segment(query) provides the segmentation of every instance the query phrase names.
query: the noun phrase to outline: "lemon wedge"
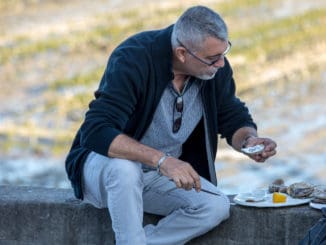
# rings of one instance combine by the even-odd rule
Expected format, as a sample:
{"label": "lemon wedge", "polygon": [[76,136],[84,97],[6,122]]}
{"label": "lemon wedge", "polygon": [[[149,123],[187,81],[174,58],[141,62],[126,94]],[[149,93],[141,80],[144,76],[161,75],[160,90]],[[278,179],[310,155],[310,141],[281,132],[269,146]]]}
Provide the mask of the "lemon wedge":
{"label": "lemon wedge", "polygon": [[277,192],[274,192],[273,195],[273,203],[282,203],[286,202],[287,197],[286,196],[285,194]]}

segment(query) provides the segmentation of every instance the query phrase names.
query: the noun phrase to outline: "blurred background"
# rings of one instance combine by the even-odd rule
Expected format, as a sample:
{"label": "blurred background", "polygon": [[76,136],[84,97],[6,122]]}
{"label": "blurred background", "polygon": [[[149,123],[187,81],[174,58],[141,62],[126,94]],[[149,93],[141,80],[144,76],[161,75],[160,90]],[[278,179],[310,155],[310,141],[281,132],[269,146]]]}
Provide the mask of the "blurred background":
{"label": "blurred background", "polygon": [[238,95],[247,103],[258,125],[260,135],[272,137],[278,144],[278,155],[262,164],[255,163],[243,155],[232,150],[224,141],[220,141],[216,165],[219,187],[228,194],[240,192],[260,187],[265,187],[276,178],[283,178],[286,184],[301,181],[306,181],[315,184],[326,184],[326,5],[326,1],[322,0],[243,0],[185,1],[111,0],[0,0],[0,185],[23,185],[70,188],[64,169],[64,160],[76,131],[82,122],[86,110],[101,77],[111,51],[123,40],[130,35],[140,31],[165,27],[173,23],[186,8],[199,4],[208,6],[220,13],[228,24],[232,49],[228,57],[233,67]]}

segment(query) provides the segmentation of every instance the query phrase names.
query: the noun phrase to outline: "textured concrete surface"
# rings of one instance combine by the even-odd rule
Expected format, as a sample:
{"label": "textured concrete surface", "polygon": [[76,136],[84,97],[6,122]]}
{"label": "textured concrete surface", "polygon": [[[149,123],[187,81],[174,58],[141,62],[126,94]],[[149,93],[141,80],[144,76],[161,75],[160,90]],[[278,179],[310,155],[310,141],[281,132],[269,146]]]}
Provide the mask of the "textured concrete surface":
{"label": "textured concrete surface", "polygon": [[[82,203],[74,198],[72,190],[68,189],[52,189],[29,187],[0,186],[0,244],[11,245],[72,244],[113,244],[114,236],[110,224],[109,216],[106,209],[97,209]],[[287,245],[297,244],[308,230],[321,216],[321,212],[306,205],[284,208],[263,208],[259,209],[239,206],[231,206],[231,217],[212,231],[194,240],[188,244],[252,245],[278,245],[282,244]],[[161,217],[144,214],[144,224],[157,222]]]}

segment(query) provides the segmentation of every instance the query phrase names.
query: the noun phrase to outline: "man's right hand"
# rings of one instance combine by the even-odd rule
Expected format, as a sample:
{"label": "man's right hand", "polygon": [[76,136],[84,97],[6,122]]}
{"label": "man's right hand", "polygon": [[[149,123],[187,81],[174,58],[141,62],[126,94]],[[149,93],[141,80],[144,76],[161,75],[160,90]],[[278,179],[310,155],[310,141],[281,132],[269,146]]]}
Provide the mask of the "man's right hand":
{"label": "man's right hand", "polygon": [[201,189],[201,186],[200,177],[198,174],[192,167],[189,163],[185,162],[173,157],[169,157],[161,164],[160,168],[160,172],[164,175],[173,180],[178,188],[182,188],[186,190],[190,190],[194,187],[198,193]]}

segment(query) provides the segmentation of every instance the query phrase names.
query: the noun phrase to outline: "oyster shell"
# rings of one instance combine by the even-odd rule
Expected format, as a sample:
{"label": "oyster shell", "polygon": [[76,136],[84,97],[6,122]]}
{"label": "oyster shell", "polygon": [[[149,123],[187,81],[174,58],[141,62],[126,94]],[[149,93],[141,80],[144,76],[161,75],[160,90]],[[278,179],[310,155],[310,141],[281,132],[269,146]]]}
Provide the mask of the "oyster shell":
{"label": "oyster shell", "polygon": [[317,186],[314,191],[312,195],[313,197],[312,202],[324,204],[326,204],[326,186]]}
{"label": "oyster shell", "polygon": [[287,195],[288,193],[291,197],[298,198],[306,198],[310,196],[313,192],[314,190],[314,186],[308,183],[304,182],[298,182],[290,185],[287,189]]}
{"label": "oyster shell", "polygon": [[312,202],[316,203],[325,204],[326,204],[326,193],[325,195],[320,198],[321,197],[313,197]]}
{"label": "oyster shell", "polygon": [[273,181],[272,184],[270,184],[268,189],[269,193],[279,192],[286,193],[287,191],[287,186],[284,185],[284,180],[282,179],[277,179]]}
{"label": "oyster shell", "polygon": [[280,178],[275,180],[271,183],[273,184],[278,185],[284,185],[284,180]]}

